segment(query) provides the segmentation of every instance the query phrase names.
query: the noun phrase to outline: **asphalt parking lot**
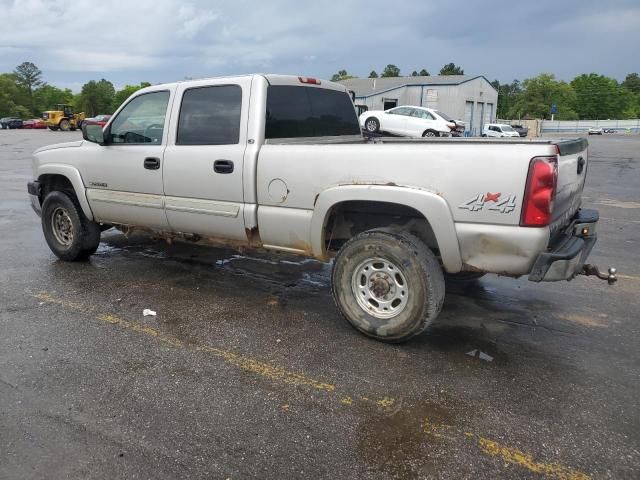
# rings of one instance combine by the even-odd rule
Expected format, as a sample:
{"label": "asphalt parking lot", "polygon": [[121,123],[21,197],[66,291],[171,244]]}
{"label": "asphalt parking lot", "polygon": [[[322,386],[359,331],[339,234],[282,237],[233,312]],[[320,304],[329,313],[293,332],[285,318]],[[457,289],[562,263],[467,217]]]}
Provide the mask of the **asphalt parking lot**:
{"label": "asphalt parking lot", "polygon": [[[26,195],[26,182],[31,179],[30,153],[39,146],[81,137],[78,132],[2,130],[0,138],[0,479],[222,478],[470,478],[632,479],[640,472],[640,253],[640,135],[591,137],[589,173],[584,205],[600,210],[599,239],[591,258],[594,264],[619,267],[618,285],[583,277],[568,283],[539,284],[490,276],[466,288],[450,286],[442,315],[427,333],[407,344],[392,346],[372,341],[354,331],[338,314],[328,290],[328,266],[314,261],[156,242],[144,236],[126,237],[113,229],[104,233],[99,251],[87,264],[59,262],[47,247]],[[146,307],[157,312],[156,317],[141,314]]]}

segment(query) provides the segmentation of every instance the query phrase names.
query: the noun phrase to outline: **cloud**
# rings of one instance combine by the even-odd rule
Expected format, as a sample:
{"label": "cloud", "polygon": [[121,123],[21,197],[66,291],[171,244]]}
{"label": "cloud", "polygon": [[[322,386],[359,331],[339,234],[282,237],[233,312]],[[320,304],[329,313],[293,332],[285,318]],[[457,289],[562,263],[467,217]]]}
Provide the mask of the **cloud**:
{"label": "cloud", "polygon": [[69,48],[55,49],[51,51],[52,60],[50,69],[73,72],[104,72],[126,70],[130,70],[147,69],[159,66],[164,62],[161,58],[145,55],[111,52],[82,50],[72,47]]}
{"label": "cloud", "polygon": [[507,80],[535,75],[542,71],[553,71],[561,78],[569,79],[585,71],[595,71],[620,78],[630,71],[637,70],[633,55],[620,50],[640,42],[640,8],[634,0],[584,1],[574,0],[515,3],[493,0],[474,3],[409,1],[343,0],[339,5],[295,0],[216,0],[104,0],[100,2],[65,2],[46,0],[0,0],[0,71],[11,71],[24,60],[33,61],[43,70],[47,81],[66,83],[103,77],[120,84],[144,81],[158,82],[197,77],[257,71],[311,75],[326,78],[341,68],[362,76],[374,69],[379,72],[389,63],[396,64],[405,73],[426,68],[434,74],[443,65],[452,61],[463,66],[466,72]]}

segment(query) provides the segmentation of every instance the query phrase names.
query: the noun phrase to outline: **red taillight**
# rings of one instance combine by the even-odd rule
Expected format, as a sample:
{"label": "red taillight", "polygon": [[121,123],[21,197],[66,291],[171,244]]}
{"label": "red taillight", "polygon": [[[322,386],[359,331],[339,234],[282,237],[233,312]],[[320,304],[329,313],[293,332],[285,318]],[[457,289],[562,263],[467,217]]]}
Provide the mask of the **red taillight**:
{"label": "red taillight", "polygon": [[523,202],[520,225],[524,227],[539,227],[548,225],[550,223],[556,191],[558,170],[557,163],[557,157],[534,157],[530,163],[526,187]]}
{"label": "red taillight", "polygon": [[298,77],[299,81],[302,83],[317,85],[321,85],[321,81],[314,78],[308,77]]}

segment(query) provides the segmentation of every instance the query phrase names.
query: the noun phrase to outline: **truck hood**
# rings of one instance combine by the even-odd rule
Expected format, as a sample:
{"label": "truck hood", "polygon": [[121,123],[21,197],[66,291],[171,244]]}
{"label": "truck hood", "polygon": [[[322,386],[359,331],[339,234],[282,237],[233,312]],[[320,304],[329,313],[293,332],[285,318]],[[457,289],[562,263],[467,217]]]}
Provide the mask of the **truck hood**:
{"label": "truck hood", "polygon": [[49,145],[40,148],[35,151],[34,154],[37,154],[42,152],[56,149],[65,148],[78,147],[82,145],[83,141],[79,140],[80,141],[67,142]]}

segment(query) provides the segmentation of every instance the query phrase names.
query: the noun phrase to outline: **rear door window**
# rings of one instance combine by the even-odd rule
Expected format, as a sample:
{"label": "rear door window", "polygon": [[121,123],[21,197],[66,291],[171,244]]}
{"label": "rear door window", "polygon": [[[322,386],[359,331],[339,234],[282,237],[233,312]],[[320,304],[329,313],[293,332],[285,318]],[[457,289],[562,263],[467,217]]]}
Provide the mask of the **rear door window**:
{"label": "rear door window", "polygon": [[284,85],[271,85],[268,89],[265,135],[267,139],[331,136],[360,135],[360,128],[353,104],[348,94],[345,92],[320,88]]}
{"label": "rear door window", "polygon": [[215,86],[193,88],[185,91],[180,109],[176,145],[222,145],[239,144],[242,96],[242,88],[238,85],[221,85]]}

